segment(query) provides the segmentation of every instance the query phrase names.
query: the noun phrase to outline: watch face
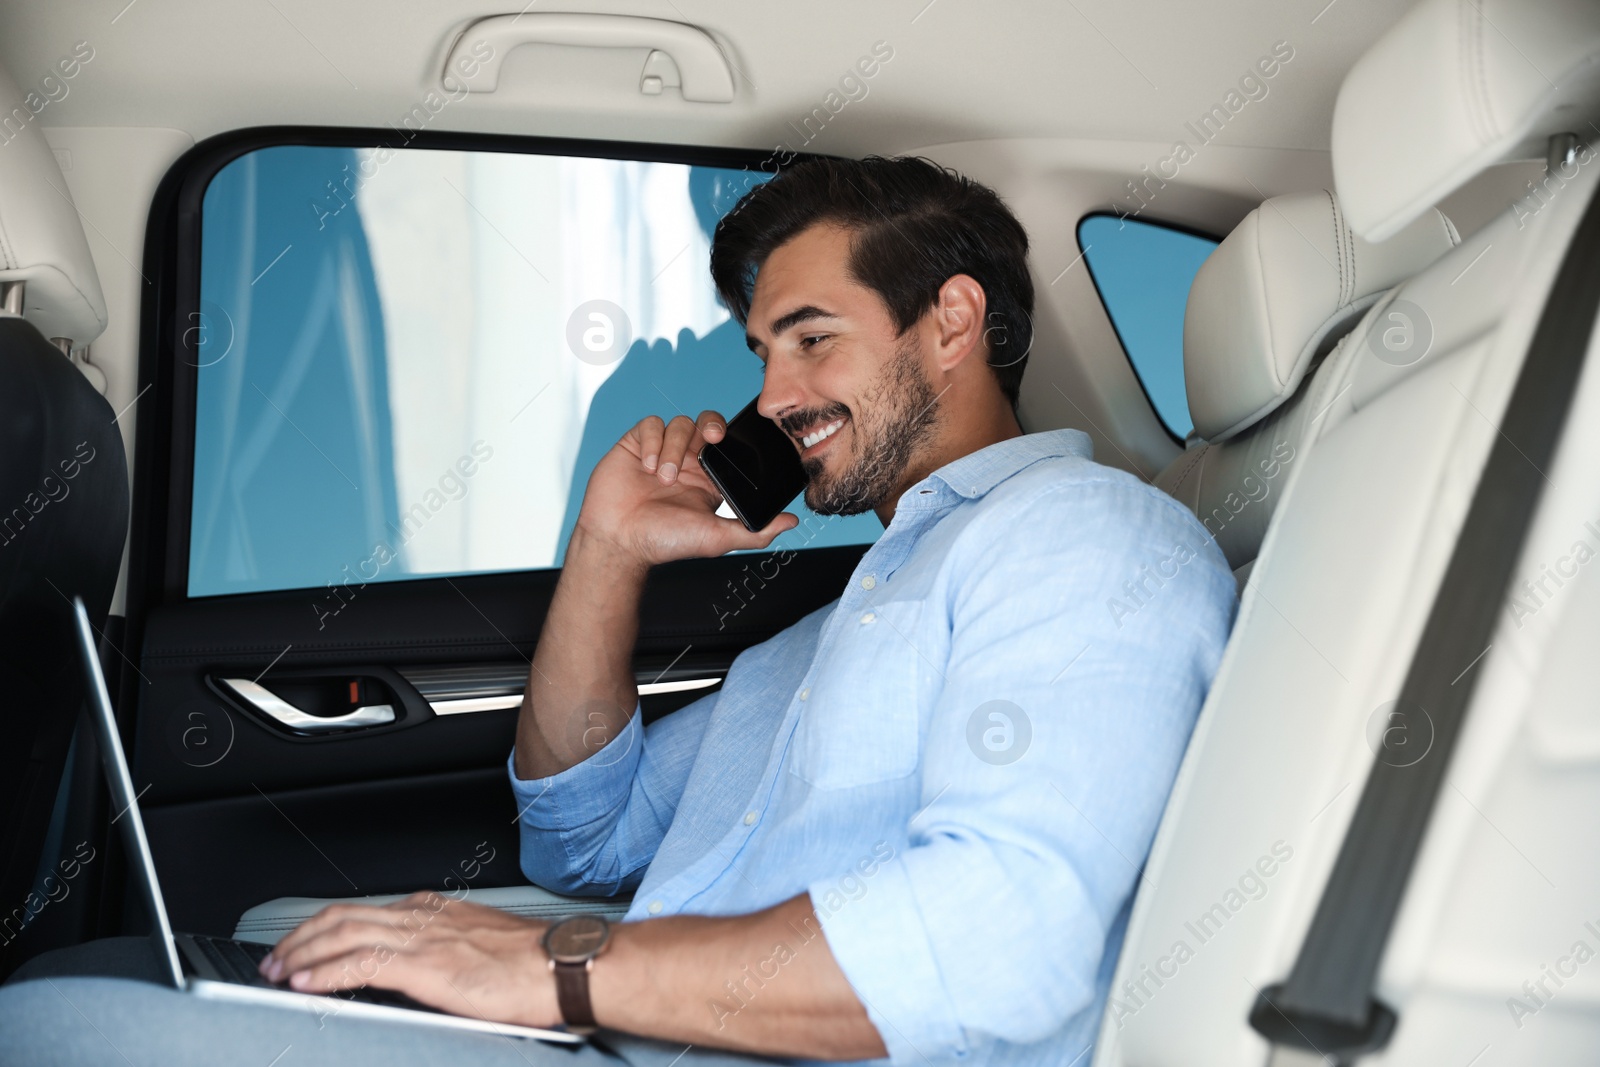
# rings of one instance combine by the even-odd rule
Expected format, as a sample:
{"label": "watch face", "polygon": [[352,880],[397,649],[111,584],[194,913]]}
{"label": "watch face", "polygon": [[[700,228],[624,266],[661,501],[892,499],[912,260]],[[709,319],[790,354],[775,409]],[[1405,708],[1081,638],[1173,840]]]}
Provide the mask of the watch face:
{"label": "watch face", "polygon": [[579,915],[567,919],[550,928],[545,935],[545,946],[552,960],[557,963],[581,963],[593,958],[605,945],[609,937],[609,925],[603,917],[591,915]]}

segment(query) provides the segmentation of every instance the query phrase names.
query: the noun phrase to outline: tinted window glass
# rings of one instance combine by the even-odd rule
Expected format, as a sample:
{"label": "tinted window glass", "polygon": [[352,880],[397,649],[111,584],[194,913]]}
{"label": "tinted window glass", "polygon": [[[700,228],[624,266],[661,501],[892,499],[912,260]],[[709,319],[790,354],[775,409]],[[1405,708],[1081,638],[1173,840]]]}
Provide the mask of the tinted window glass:
{"label": "tinted window glass", "polygon": [[1193,428],[1187,404],[1182,361],[1182,327],[1187,296],[1197,270],[1218,242],[1162,226],[1109,215],[1094,215],[1083,220],[1078,229],[1079,242],[1100,295],[1137,376],[1162,422],[1173,435],[1184,439]]}
{"label": "tinted window glass", "polygon": [[[708,273],[709,233],[761,172],[642,162],[506,153],[281,146],[251,152],[221,169],[204,195],[200,312],[188,326],[198,377],[189,592],[197,596],[435,575],[558,566],[592,467],[625,430],[646,414],[736,413],[761,387],[760,364],[716,297]],[[803,523],[774,546],[792,548],[870,542],[882,531],[875,517],[818,518],[796,502]]]}

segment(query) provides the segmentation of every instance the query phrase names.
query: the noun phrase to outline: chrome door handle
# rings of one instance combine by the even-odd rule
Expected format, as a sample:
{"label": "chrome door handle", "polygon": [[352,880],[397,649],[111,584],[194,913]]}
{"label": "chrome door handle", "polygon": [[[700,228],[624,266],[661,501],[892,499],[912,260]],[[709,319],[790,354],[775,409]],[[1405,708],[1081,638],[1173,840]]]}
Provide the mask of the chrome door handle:
{"label": "chrome door handle", "polygon": [[223,678],[218,680],[252,707],[288,728],[300,732],[314,733],[386,724],[397,720],[392,704],[370,705],[359,707],[344,715],[328,717],[310,715],[290,704],[257,682],[239,678]]}

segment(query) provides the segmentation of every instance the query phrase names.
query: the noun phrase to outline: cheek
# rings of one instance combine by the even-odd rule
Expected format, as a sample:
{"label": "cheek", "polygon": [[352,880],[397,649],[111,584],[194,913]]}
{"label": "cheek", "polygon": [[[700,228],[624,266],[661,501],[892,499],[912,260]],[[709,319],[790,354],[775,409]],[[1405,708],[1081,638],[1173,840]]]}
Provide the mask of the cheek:
{"label": "cheek", "polygon": [[859,397],[849,376],[832,372],[832,368],[818,368],[801,376],[799,384],[804,398],[801,402],[805,410],[820,417],[830,419],[843,416],[850,420],[841,432],[853,423],[860,410]]}
{"label": "cheek", "polygon": [[810,383],[823,405],[843,408],[853,421],[858,418],[869,421],[877,410],[886,404],[894,404],[893,385],[886,376],[885,350],[870,344],[840,345],[817,367]]}

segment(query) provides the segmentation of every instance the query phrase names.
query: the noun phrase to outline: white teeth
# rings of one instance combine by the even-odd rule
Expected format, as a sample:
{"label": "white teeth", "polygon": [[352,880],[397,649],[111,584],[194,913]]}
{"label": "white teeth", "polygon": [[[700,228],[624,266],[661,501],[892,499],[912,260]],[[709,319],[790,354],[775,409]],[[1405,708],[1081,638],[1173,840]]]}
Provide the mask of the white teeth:
{"label": "white teeth", "polygon": [[802,437],[803,447],[807,448],[831,436],[844,425],[845,420],[841,419],[834,422],[813,433]]}

